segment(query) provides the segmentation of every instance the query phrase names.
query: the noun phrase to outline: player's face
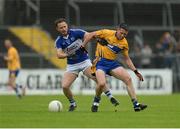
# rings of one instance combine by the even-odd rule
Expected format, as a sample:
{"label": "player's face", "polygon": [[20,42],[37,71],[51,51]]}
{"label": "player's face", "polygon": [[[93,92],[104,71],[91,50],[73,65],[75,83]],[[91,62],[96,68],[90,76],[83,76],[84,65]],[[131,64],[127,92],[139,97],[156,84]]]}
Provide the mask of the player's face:
{"label": "player's face", "polygon": [[5,40],[4,43],[5,46],[8,50],[10,48],[12,44],[10,40]]}
{"label": "player's face", "polygon": [[126,30],[122,28],[118,28],[116,33],[116,37],[120,40],[121,40],[127,36],[128,32],[127,30],[126,32]]}
{"label": "player's face", "polygon": [[68,34],[68,26],[66,22],[60,22],[62,23],[58,23],[56,28],[59,33],[64,36],[67,36]]}

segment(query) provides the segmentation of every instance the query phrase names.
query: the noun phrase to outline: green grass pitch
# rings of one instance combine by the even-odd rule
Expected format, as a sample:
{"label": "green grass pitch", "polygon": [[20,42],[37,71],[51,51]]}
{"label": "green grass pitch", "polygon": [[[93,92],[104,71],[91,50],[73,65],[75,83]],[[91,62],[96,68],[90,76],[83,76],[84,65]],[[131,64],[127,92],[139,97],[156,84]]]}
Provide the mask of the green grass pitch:
{"label": "green grass pitch", "polygon": [[[126,128],[124,127],[134,128],[149,127],[147,128],[155,127],[162,128],[176,127],[180,127],[180,94],[172,94],[174,95],[139,96],[139,101],[148,104],[148,108],[141,112],[134,112],[130,100],[128,96],[115,96],[120,102],[117,113],[105,95],[102,98],[101,104],[99,108],[99,112],[93,114],[90,110],[91,105],[93,96],[87,96],[83,95],[75,96],[78,106],[77,110],[73,112],[67,112],[69,104],[64,96],[26,96],[20,100],[13,96],[0,96],[0,128],[9,127],[14,127],[18,128],[22,127],[24,128],[29,127],[33,128],[34,127],[38,128],[39,127],[45,128],[56,127],[61,128],[65,127],[84,128],[121,128],[119,127]],[[48,111],[48,103],[52,100],[54,100],[57,99],[61,101],[64,107],[62,112],[55,113]]]}

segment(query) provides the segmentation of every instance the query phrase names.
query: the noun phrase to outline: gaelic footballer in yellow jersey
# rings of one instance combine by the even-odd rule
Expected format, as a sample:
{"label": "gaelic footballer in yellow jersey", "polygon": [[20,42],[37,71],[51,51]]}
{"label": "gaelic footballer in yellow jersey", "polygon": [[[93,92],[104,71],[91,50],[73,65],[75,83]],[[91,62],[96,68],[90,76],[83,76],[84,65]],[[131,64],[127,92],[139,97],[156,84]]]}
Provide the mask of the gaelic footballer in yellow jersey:
{"label": "gaelic footballer in yellow jersey", "polygon": [[[17,49],[14,47],[11,41],[12,40],[6,39],[4,42],[6,48],[8,52],[7,51],[7,56],[4,56],[4,59],[7,63],[7,67],[9,71],[9,76],[8,85],[12,87],[16,93],[16,95],[19,97],[17,98],[21,98],[21,96],[25,94],[25,88],[21,86],[16,84],[16,77],[18,76],[20,68],[21,68],[20,59]],[[20,90],[22,90],[22,93],[20,93]]]}
{"label": "gaelic footballer in yellow jersey", "polygon": [[[124,23],[123,23],[118,26],[116,30],[107,30],[109,29],[100,30],[93,32],[92,32],[84,39],[83,46],[85,46],[90,40],[94,38],[98,38],[99,41],[97,45],[96,52],[95,68],[96,68],[95,74],[97,79],[98,87],[96,90],[96,94],[98,92],[102,92],[104,87],[106,83],[106,74],[109,74],[114,77],[118,79],[123,81],[126,84],[128,93],[132,101],[133,105],[134,111],[139,111],[143,110],[148,106],[143,104],[138,103],[136,94],[133,85],[132,80],[128,72],[116,61],[117,55],[119,53],[123,55],[123,59],[126,64],[131,70],[135,72],[140,81],[143,81],[143,77],[137,70],[133,63],[128,54],[129,46],[128,48],[128,43],[125,37],[127,36],[128,32],[128,25]],[[94,108],[98,109],[96,102],[94,102]]]}
{"label": "gaelic footballer in yellow jersey", "polygon": [[[106,68],[105,67],[103,68],[106,74],[110,74],[110,70],[120,66],[120,65],[116,60],[118,54],[121,53],[123,55],[128,57],[128,52],[129,50],[128,43],[125,37],[123,38],[119,38],[122,40],[120,40],[116,37],[117,33],[115,30],[111,30],[105,29],[104,30],[100,30],[95,32],[96,34],[97,39],[98,37],[97,43],[98,43],[96,48],[96,52],[95,54],[96,58],[94,62],[92,67],[91,67],[93,76],[95,73],[96,69],[102,69],[98,66],[100,65],[97,65],[97,60],[102,60],[98,64],[104,64],[110,66]],[[121,36],[127,35],[127,31],[126,33],[121,32],[124,34]],[[105,42],[107,43],[104,43]]]}
{"label": "gaelic footballer in yellow jersey", "polygon": [[8,56],[7,64],[9,71],[16,71],[20,69],[21,67],[19,55],[17,49],[14,47],[10,47],[8,50],[7,58]]}

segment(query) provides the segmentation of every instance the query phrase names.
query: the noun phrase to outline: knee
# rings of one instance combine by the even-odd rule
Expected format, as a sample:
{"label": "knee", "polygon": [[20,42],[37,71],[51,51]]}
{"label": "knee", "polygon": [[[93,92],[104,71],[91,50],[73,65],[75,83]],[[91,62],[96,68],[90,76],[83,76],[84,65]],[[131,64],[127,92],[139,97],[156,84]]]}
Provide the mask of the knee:
{"label": "knee", "polygon": [[100,88],[104,89],[106,83],[104,82],[99,82],[98,85]]}
{"label": "knee", "polygon": [[69,89],[69,85],[67,84],[62,84],[63,91],[64,90],[65,90]]}
{"label": "knee", "polygon": [[63,91],[69,91],[69,87],[63,86],[62,87]]}
{"label": "knee", "polygon": [[129,75],[129,77],[127,77],[124,81],[127,86],[130,84],[132,84],[132,79]]}
{"label": "knee", "polygon": [[11,81],[9,81],[8,84],[9,86],[13,86],[13,82]]}

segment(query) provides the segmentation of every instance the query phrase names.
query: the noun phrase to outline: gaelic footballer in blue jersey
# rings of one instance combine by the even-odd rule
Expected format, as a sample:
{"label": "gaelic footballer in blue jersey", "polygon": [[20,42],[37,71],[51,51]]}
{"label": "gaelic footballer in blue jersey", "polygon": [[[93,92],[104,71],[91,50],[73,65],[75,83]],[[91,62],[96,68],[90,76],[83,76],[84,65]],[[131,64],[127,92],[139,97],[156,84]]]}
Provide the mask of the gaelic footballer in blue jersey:
{"label": "gaelic footballer in blue jersey", "polygon": [[76,29],[69,29],[68,31],[68,35],[66,36],[58,36],[58,37],[55,42],[55,43],[57,50],[62,49],[64,53],[66,53],[68,57],[67,58],[67,64],[74,64],[79,63],[88,59],[88,54],[82,49],[81,48],[83,38],[86,32],[82,30]]}
{"label": "gaelic footballer in blue jersey", "polygon": [[[68,99],[70,103],[69,111],[74,111],[77,106],[70,88],[72,83],[73,83],[78,76],[79,72],[81,72],[82,71],[84,75],[85,75],[89,78],[94,79],[92,80],[96,81],[96,78],[95,77],[91,75],[91,67],[92,65],[87,53],[87,51],[82,46],[82,42],[87,35],[88,33],[83,30],[79,29],[69,29],[66,20],[62,18],[55,20],[55,23],[56,29],[59,33],[59,35],[57,38],[55,42],[55,47],[57,52],[57,56],[60,60],[61,59],[67,58],[67,68],[62,80],[62,85],[63,91],[65,95]],[[103,90],[105,93],[110,99],[111,100],[115,100],[108,88],[105,85],[105,87]],[[100,91],[101,92],[96,92],[97,100],[98,102],[102,92]],[[95,87],[98,88],[98,87],[99,86]]]}

